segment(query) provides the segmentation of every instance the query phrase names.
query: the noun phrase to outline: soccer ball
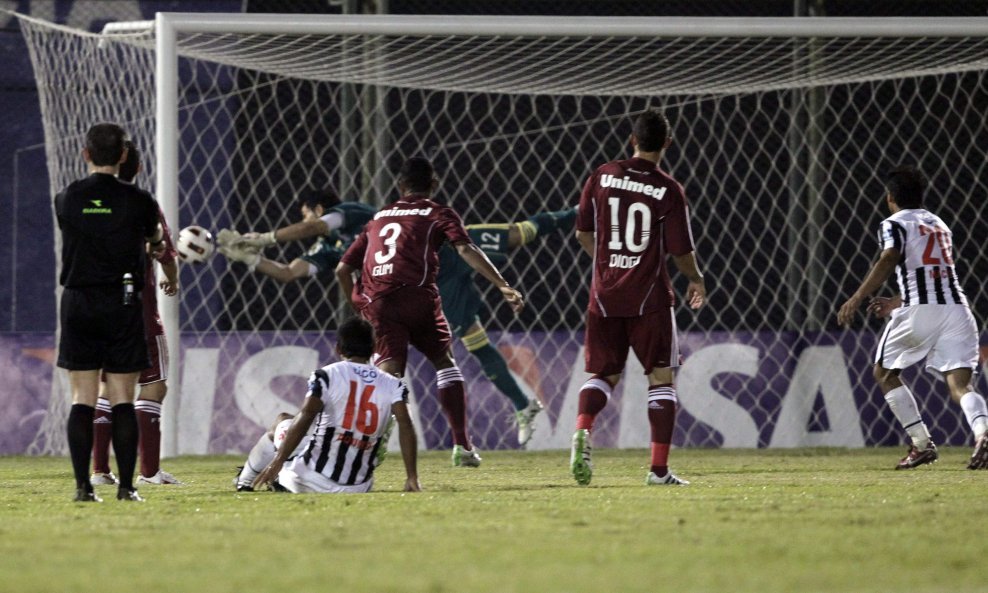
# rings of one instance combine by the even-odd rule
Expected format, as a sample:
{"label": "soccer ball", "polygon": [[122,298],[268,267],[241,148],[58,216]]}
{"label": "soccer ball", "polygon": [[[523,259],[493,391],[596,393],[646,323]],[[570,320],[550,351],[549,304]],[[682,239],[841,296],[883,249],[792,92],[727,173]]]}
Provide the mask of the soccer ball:
{"label": "soccer ball", "polygon": [[213,238],[210,232],[200,226],[192,225],[182,229],[179,233],[176,245],[176,249],[180,258],[184,262],[199,263],[203,263],[207,261],[213,253],[215,249]]}

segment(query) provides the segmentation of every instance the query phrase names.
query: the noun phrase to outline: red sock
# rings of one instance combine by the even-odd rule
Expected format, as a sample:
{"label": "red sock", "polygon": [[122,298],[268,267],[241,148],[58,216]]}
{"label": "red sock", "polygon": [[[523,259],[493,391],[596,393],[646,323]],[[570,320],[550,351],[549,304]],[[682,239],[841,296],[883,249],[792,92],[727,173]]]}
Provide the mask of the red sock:
{"label": "red sock", "polygon": [[467,435],[466,424],[466,400],[463,378],[459,368],[454,366],[446,369],[437,370],[437,385],[440,405],[450,425],[454,445],[460,445],[471,451],[472,447]]}
{"label": "red sock", "polygon": [[112,410],[108,399],[99,397],[95,410],[93,425],[94,432],[93,449],[93,473],[101,473],[106,474],[110,473],[109,454],[112,431]]}
{"label": "red sock", "polygon": [[651,467],[650,471],[661,477],[668,473],[668,458],[675,421],[677,402],[676,391],[671,384],[649,386],[648,397],[648,415],[651,431]]}
{"label": "red sock", "polygon": [[161,403],[148,400],[138,400],[134,406],[139,428],[139,448],[141,475],[145,477],[152,477],[160,470],[160,442],[161,436],[160,429]]}
{"label": "red sock", "polygon": [[596,417],[605,408],[613,388],[608,382],[598,376],[594,376],[583,385],[579,394],[578,413],[576,424],[576,429],[592,430]]}

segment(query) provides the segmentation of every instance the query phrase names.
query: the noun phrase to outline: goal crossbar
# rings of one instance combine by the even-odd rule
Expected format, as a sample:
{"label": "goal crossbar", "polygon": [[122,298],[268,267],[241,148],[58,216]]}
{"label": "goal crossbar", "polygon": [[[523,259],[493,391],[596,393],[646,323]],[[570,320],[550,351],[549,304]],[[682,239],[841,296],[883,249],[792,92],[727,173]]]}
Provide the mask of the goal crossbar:
{"label": "goal crossbar", "polygon": [[[897,17],[875,18],[837,17],[566,17],[504,16],[493,17],[417,15],[318,15],[199,13],[158,13],[155,20],[179,32],[194,33],[308,35],[498,36],[533,37],[605,36],[610,37],[838,37],[968,37],[988,35],[988,17]],[[150,27],[150,21],[140,21],[137,26]]]}

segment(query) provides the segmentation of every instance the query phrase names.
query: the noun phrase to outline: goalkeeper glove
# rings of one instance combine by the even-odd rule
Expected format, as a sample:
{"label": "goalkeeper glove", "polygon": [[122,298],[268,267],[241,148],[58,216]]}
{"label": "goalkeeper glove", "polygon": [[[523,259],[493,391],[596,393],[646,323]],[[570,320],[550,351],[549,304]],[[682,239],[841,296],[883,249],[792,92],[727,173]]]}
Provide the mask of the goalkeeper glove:
{"label": "goalkeeper glove", "polygon": [[257,248],[262,248],[276,244],[275,231],[270,231],[265,233],[248,233],[243,236],[240,241],[241,244]]}
{"label": "goalkeeper glove", "polygon": [[260,253],[254,248],[247,247],[241,244],[236,244],[232,245],[221,245],[217,250],[230,260],[240,262],[246,264],[252,273],[260,261],[261,257]]}
{"label": "goalkeeper glove", "polygon": [[221,229],[217,235],[216,242],[221,247],[235,245],[241,241],[243,237],[239,232],[229,229]]}

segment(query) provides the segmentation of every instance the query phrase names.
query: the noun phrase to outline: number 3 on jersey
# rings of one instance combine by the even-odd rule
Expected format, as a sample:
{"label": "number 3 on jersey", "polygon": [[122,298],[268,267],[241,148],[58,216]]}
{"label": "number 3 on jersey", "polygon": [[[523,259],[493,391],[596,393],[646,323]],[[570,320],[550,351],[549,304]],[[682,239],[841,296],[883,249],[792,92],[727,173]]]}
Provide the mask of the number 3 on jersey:
{"label": "number 3 on jersey", "polygon": [[365,385],[360,395],[359,407],[357,404],[357,392],[358,386],[356,381],[350,381],[350,390],[341,427],[346,430],[355,431],[368,435],[372,435],[377,431],[379,415],[378,407],[371,399],[375,388],[373,384]]}
{"label": "number 3 on jersey", "polygon": [[388,262],[396,255],[397,251],[396,245],[401,231],[401,225],[397,223],[389,223],[382,227],[379,233],[379,237],[381,237],[384,249],[374,252],[374,258],[377,265],[372,268],[372,276],[382,276],[393,272],[393,264]]}

